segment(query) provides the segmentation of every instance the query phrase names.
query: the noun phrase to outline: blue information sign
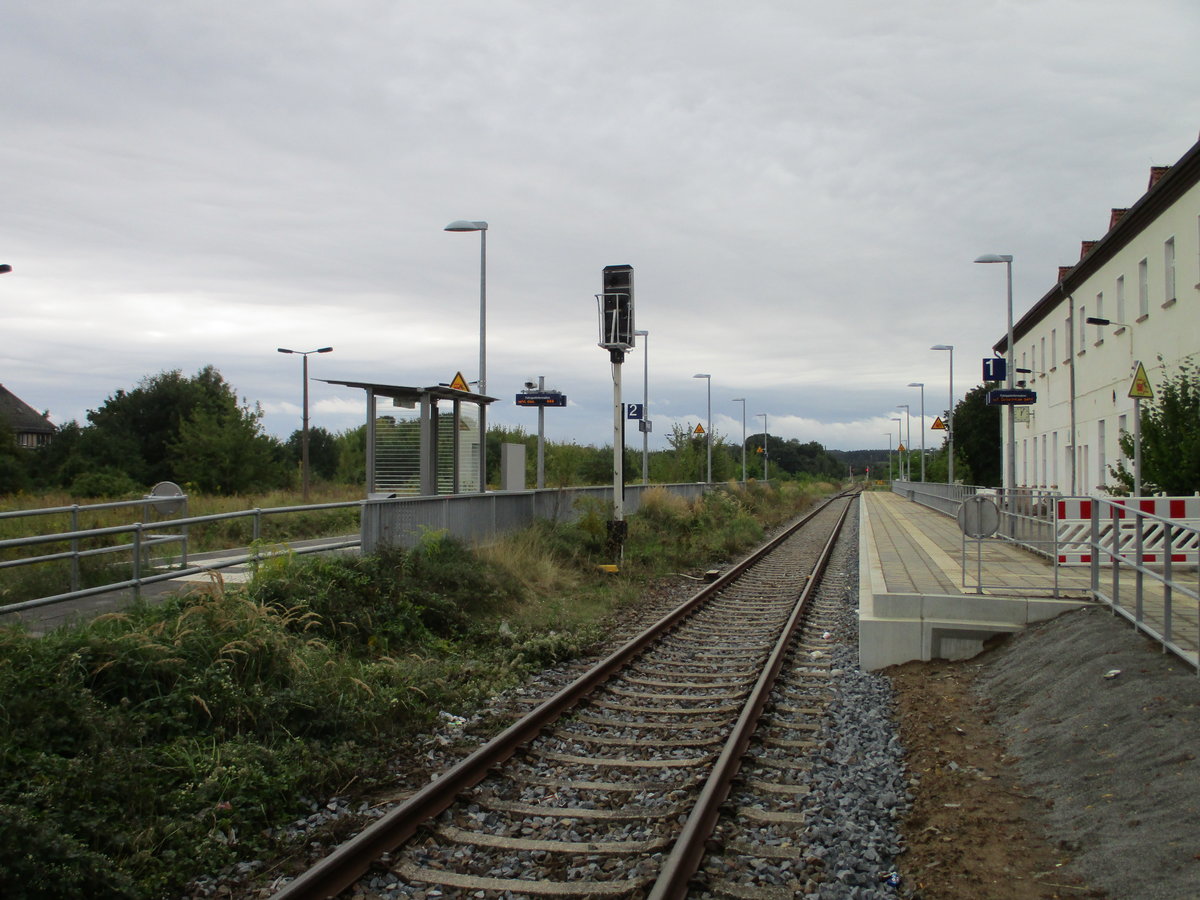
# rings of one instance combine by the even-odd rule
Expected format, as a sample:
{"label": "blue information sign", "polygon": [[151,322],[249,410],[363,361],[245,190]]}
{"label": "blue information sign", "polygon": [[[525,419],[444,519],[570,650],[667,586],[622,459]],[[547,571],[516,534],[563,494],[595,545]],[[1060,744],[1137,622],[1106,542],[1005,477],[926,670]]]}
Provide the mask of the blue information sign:
{"label": "blue information sign", "polygon": [[983,359],[983,380],[996,382],[1006,380],[1007,376],[1007,360],[1002,357],[990,357]]}
{"label": "blue information sign", "polygon": [[630,420],[639,420],[643,418],[644,409],[644,405],[639,403],[631,403],[626,405],[626,418]]}
{"label": "blue information sign", "polygon": [[559,391],[526,391],[516,395],[516,405],[532,407],[565,407],[567,397]]}

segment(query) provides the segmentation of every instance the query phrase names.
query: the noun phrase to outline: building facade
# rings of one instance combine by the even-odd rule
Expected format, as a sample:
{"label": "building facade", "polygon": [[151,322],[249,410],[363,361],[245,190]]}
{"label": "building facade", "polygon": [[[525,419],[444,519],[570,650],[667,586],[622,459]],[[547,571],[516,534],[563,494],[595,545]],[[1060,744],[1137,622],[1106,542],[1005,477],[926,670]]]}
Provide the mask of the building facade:
{"label": "building facade", "polygon": [[[1100,239],[1082,241],[1080,261],[1060,269],[1058,283],[1013,327],[1015,378],[1037,393],[1036,404],[1016,410],[1015,473],[1018,486],[1059,490],[1062,494],[1102,496],[1114,482],[1109,470],[1120,460],[1119,435],[1134,430],[1134,401],[1129,395],[1134,371],[1140,361],[1153,387],[1178,374],[1181,364],[1200,362],[1200,146],[1198,142],[1173,166],[1152,168],[1147,192],[1130,208],[1112,210],[1107,233]],[[998,353],[1007,353],[1007,336],[994,347]],[[1107,320],[1108,324],[1088,323],[1088,319]]]}
{"label": "building facade", "polygon": [[0,384],[0,423],[8,427],[14,435],[18,446],[31,449],[40,447],[50,442],[56,430],[55,426],[50,421]]}

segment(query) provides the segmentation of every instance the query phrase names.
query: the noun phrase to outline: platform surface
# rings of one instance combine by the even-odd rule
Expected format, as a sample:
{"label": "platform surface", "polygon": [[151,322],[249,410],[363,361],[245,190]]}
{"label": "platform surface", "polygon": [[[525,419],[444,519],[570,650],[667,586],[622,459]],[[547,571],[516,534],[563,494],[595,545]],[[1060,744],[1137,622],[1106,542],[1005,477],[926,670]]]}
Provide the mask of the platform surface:
{"label": "platform surface", "polygon": [[[864,492],[860,509],[860,643],[865,667],[873,668],[913,659],[969,656],[989,636],[1015,630],[1092,600],[1089,566],[1055,566],[1047,559],[1001,539],[965,540],[957,520],[890,492]],[[1200,621],[1194,606],[1175,600],[1170,638],[1188,652],[1197,652]],[[1163,630],[1163,587],[1150,579],[1145,580],[1141,617],[1150,627]],[[1121,600],[1128,605],[1134,604],[1134,575],[1126,571],[1120,582]],[[1101,569],[1101,590],[1111,595],[1112,579],[1108,569]]]}

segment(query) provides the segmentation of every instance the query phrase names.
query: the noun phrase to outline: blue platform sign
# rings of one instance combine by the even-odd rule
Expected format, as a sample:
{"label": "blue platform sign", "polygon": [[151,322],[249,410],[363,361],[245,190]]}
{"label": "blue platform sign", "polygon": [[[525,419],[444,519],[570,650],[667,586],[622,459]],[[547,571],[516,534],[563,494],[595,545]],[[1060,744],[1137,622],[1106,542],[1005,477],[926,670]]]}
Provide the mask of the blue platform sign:
{"label": "blue platform sign", "polygon": [[986,399],[986,405],[1029,405],[1036,402],[1036,392],[1024,389],[996,389],[988,392]]}
{"label": "blue platform sign", "polygon": [[989,357],[982,360],[983,380],[996,382],[1006,380],[1007,376],[1007,360],[1002,357]]}
{"label": "blue platform sign", "polygon": [[626,418],[630,420],[640,420],[643,418],[644,410],[644,404],[636,403],[631,403],[626,405]]}
{"label": "blue platform sign", "polygon": [[567,398],[563,393],[557,391],[549,390],[547,391],[526,391],[516,395],[516,405],[530,407],[565,407]]}

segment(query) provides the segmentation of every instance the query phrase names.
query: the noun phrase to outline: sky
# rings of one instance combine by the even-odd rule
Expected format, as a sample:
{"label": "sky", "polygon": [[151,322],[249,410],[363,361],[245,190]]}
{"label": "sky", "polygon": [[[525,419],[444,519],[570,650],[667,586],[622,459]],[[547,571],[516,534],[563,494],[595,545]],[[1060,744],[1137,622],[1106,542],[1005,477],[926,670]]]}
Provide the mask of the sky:
{"label": "sky", "polygon": [[335,348],[310,360],[310,424],[336,432],[364,423],[364,392],[316,379],[424,386],[479,377],[480,234],[443,231],[453,219],[487,220],[487,382],[490,422],[537,433],[537,413],[513,402],[526,380],[566,393],[569,406],[545,411],[546,438],[602,446],[612,441],[613,381],[607,352],[598,347],[596,300],[604,265],[634,266],[636,327],[651,334],[626,356],[624,399],[640,403],[647,352],[652,449],[673,429],[707,425],[709,383],[714,433],[739,443],[744,400],[747,434],[762,432],[839,449],[887,447],[901,417],[912,446],[942,442],[928,427],[949,401],[949,355],[930,346],[953,344],[955,397],[981,381],[981,360],[1006,331],[1005,266],[972,264],[981,253],[1012,254],[1016,319],[1056,284],[1058,267],[1078,261],[1080,241],[1103,236],[1112,207],[1130,207],[1146,190],[1151,165],[1171,165],[1195,143],[1200,127],[1200,5],[1193,0],[737,0],[581,0],[569,3],[528,0],[170,0],[12,0],[0,29],[0,181],[0,261],[14,268],[0,277],[0,383],[59,424],[78,420],[147,376],[214,365],[248,405],[261,405],[264,429],[283,438],[301,426],[302,360],[275,350]]}

